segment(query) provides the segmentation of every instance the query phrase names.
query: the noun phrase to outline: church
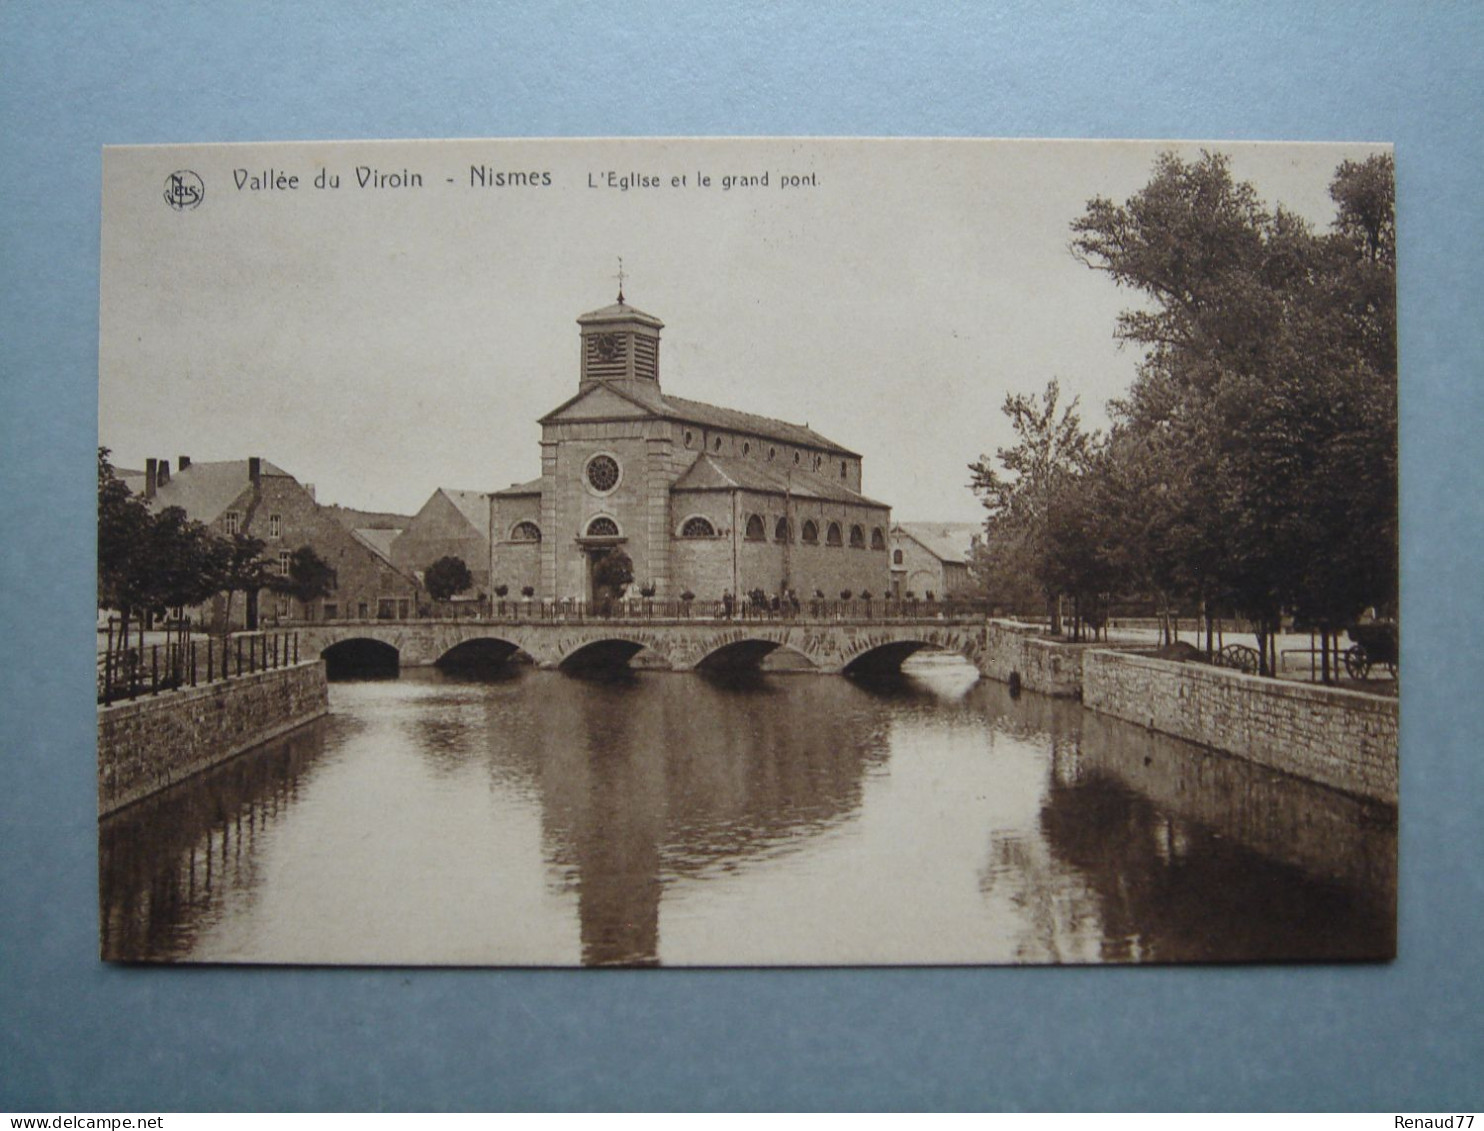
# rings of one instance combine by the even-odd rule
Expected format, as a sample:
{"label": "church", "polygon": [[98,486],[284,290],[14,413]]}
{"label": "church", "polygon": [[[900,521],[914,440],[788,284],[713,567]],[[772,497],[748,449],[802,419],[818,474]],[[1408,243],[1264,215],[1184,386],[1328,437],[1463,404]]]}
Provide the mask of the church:
{"label": "church", "polygon": [[540,600],[599,600],[617,596],[595,582],[595,563],[616,548],[629,555],[634,581],[627,595],[652,587],[656,597],[718,601],[724,592],[839,596],[885,596],[890,582],[889,550],[890,507],[862,495],[862,456],[803,426],[670,395],[660,387],[660,320],[626,303],[621,291],[615,304],[579,316],[580,368],[576,394],[541,418],[541,477],[491,494],[490,583],[518,594],[529,588]]}

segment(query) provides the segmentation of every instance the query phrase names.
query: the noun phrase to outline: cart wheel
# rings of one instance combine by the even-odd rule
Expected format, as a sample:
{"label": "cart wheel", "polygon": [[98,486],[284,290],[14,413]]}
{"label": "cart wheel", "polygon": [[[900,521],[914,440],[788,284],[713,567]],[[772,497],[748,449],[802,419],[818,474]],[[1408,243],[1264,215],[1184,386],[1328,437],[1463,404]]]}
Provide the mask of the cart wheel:
{"label": "cart wheel", "polygon": [[1218,653],[1220,665],[1249,674],[1256,674],[1259,670],[1259,653],[1253,648],[1238,644],[1233,644],[1225,647]]}
{"label": "cart wheel", "polygon": [[1344,662],[1346,670],[1351,678],[1364,681],[1369,675],[1371,664],[1363,645],[1354,644],[1344,654]]}

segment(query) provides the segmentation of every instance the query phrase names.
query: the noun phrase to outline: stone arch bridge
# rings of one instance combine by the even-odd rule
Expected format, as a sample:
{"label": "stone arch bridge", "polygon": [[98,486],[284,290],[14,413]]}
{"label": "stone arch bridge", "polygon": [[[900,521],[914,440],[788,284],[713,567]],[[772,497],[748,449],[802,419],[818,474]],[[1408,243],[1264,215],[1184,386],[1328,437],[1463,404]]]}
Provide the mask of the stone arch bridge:
{"label": "stone arch bridge", "polygon": [[820,674],[895,669],[912,654],[924,649],[962,654],[979,668],[986,644],[986,619],[966,616],[952,619],[895,620],[880,622],[813,620],[580,620],[431,620],[338,622],[299,627],[301,654],[332,656],[347,646],[394,649],[400,665],[421,666],[454,662],[475,655],[496,659],[527,658],[541,668],[570,670],[624,666],[637,654],[647,649],[655,666],[674,670],[755,668],[770,654],[783,648],[807,661],[796,666]]}

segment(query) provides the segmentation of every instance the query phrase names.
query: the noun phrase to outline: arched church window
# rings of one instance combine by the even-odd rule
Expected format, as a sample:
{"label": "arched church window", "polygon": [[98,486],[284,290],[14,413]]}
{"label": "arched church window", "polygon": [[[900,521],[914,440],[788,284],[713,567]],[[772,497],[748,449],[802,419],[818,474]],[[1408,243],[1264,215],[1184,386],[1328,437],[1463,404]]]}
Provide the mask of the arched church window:
{"label": "arched church window", "polygon": [[801,540],[807,544],[817,544],[818,540],[818,528],[816,523],[812,520],[806,520],[802,526],[801,535]]}
{"label": "arched church window", "polygon": [[588,483],[594,490],[604,493],[612,491],[618,484],[620,477],[620,469],[618,463],[611,455],[599,454],[592,457],[586,465],[585,474]]}
{"label": "arched church window", "polygon": [[813,470],[817,471],[821,469],[823,458],[820,454],[816,454],[813,459]]}
{"label": "arched church window", "polygon": [[899,549],[893,551],[892,558],[893,565],[902,565],[904,561],[903,551]]}
{"label": "arched church window", "polygon": [[787,517],[780,517],[775,524],[774,540],[778,542],[790,542],[792,533]]}
{"label": "arched church window", "polygon": [[801,453],[795,451],[794,456],[794,461],[795,465],[800,464],[801,460]]}
{"label": "arched church window", "polygon": [[592,520],[588,525],[586,535],[591,538],[610,537],[617,537],[620,533],[616,523],[612,518],[601,516]]}
{"label": "arched church window", "polygon": [[850,527],[849,538],[849,543],[852,548],[865,548],[865,536],[863,527],[858,524],[854,524]]}
{"label": "arched church window", "polygon": [[767,457],[768,461],[773,461],[776,456],[776,447],[770,447],[768,451]]}
{"label": "arched church window", "polygon": [[716,436],[713,442],[713,449],[718,452],[722,449],[722,436]]}
{"label": "arched church window", "polygon": [[748,517],[745,530],[746,539],[752,541],[761,541],[765,539],[765,530],[763,520],[761,516],[755,514]]}
{"label": "arched church window", "polygon": [[688,448],[693,445],[694,437],[693,432],[687,429],[684,434],[684,445]]}
{"label": "arched church window", "polygon": [[872,528],[871,539],[871,549],[879,551],[886,548],[884,533],[879,527]]}
{"label": "arched church window", "polygon": [[842,535],[840,525],[832,521],[827,528],[826,539],[826,545],[839,548],[842,544]]}
{"label": "arched church window", "polygon": [[685,520],[681,530],[681,536],[685,538],[706,538],[715,537],[716,532],[712,523],[704,517],[695,516]]}
{"label": "arched church window", "polygon": [[523,521],[516,524],[512,529],[510,537],[512,541],[521,542],[541,542],[541,533],[539,528],[535,523],[528,521]]}
{"label": "arched church window", "polygon": [[745,441],[742,447],[742,453],[744,457],[750,454],[750,443]]}

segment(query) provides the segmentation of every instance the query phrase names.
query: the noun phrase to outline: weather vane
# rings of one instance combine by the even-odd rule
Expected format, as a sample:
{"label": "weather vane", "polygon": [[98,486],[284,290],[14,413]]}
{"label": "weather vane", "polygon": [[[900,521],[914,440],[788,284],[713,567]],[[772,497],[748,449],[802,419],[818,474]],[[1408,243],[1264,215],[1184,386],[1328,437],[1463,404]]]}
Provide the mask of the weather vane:
{"label": "weather vane", "polygon": [[619,285],[617,302],[620,304],[624,303],[623,285],[625,276],[623,268],[622,256],[618,257],[619,268],[616,277]]}

